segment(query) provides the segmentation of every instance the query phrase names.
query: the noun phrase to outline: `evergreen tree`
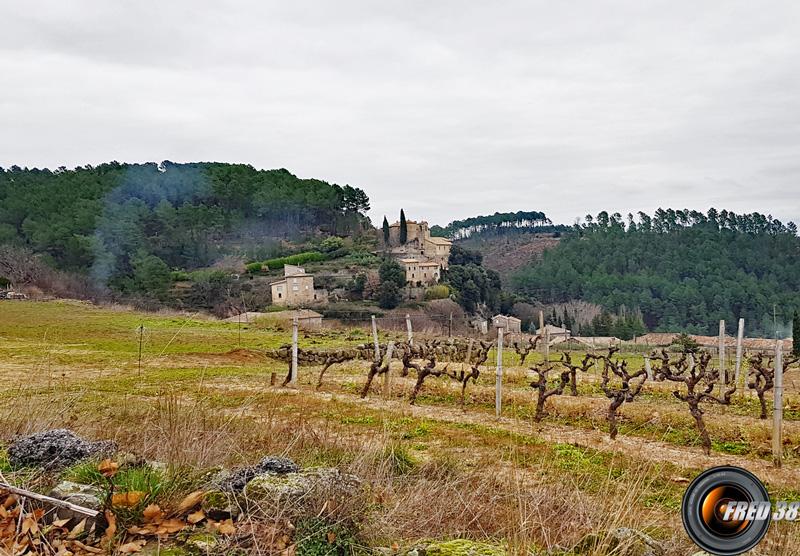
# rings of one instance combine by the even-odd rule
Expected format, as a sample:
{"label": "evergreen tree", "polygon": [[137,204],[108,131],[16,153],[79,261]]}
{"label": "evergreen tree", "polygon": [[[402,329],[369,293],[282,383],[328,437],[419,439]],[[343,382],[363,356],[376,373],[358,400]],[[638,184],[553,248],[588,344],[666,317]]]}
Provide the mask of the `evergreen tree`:
{"label": "evergreen tree", "polygon": [[407,242],[408,236],[407,221],[403,209],[401,209],[400,216],[400,221],[399,242],[403,245]]}
{"label": "evergreen tree", "polygon": [[402,300],[402,295],[401,291],[394,282],[389,281],[387,282],[382,282],[378,289],[378,304],[380,308],[387,309],[393,309],[397,307]]}
{"label": "evergreen tree", "polygon": [[392,309],[398,306],[402,300],[403,296],[402,288],[405,286],[405,273],[402,267],[397,262],[388,258],[384,260],[379,269],[380,284],[378,290],[378,303],[381,308],[388,309]]}
{"label": "evergreen tree", "polygon": [[387,246],[389,245],[390,235],[390,230],[388,221],[386,217],[387,216],[384,216],[382,226],[384,245]]}
{"label": "evergreen tree", "polygon": [[792,334],[793,340],[793,355],[800,356],[800,313],[795,312],[793,318],[793,330]]}

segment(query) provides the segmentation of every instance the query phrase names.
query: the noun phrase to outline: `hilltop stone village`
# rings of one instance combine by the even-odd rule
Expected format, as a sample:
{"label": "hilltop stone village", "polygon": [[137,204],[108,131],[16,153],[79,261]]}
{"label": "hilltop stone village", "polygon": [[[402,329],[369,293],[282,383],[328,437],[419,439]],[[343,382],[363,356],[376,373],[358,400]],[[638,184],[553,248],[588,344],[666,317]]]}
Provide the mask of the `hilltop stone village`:
{"label": "hilltop stone village", "polygon": [[[401,242],[401,222],[396,222],[389,227],[389,241],[382,252],[396,260],[404,268],[407,290],[406,295],[411,298],[418,297],[426,287],[438,283],[441,278],[442,271],[447,269],[452,242],[445,238],[432,236],[427,221],[406,221],[407,235],[405,243]],[[289,308],[320,306],[328,303],[330,295],[326,289],[315,286],[313,275],[306,272],[304,267],[288,264],[283,266],[284,276],[270,284],[272,304]]]}

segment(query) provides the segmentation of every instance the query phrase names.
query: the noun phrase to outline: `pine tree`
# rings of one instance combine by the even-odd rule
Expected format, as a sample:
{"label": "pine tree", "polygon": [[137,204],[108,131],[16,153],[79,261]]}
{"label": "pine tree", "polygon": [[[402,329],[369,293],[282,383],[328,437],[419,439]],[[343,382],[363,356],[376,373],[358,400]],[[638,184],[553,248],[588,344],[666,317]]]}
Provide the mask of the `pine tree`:
{"label": "pine tree", "polygon": [[793,355],[800,356],[800,315],[795,311],[793,318],[793,331],[792,335],[793,339]]}
{"label": "pine tree", "polygon": [[399,242],[403,245],[407,242],[408,236],[408,232],[406,218],[403,209],[401,209],[400,216],[400,221]]}
{"label": "pine tree", "polygon": [[387,220],[386,216],[384,216],[382,226],[383,233],[384,243],[387,247],[389,245],[390,235],[390,230],[388,220]]}

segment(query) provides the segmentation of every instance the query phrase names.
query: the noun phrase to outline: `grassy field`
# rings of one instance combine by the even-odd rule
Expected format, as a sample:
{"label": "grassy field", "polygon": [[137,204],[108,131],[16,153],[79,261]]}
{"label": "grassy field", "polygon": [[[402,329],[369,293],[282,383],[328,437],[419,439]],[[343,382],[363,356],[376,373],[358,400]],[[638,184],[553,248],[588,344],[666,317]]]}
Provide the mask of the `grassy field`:
{"label": "grassy field", "polygon": [[[409,546],[420,540],[467,538],[518,552],[568,552],[588,535],[624,526],[641,530],[663,542],[670,554],[688,554],[692,549],[679,521],[680,500],[688,480],[710,465],[728,463],[745,466],[766,480],[772,495],[800,499],[800,472],[796,447],[800,446],[800,393],[794,371],[787,373],[786,463],[781,471],[772,469],[769,460],[770,423],[758,420],[757,400],[749,395],[737,396],[730,408],[708,407],[707,418],[714,445],[711,457],[702,454],[692,418],[668,385],[649,385],[636,403],[623,405],[619,439],[609,441],[604,420],[607,404],[594,373],[579,376],[579,396],[555,396],[548,401],[548,415],[542,423],[532,422],[534,396],[527,371],[513,352],[505,354],[504,411],[500,419],[494,416],[494,368],[484,369],[478,383],[469,387],[467,407],[462,411],[458,403],[460,385],[446,378],[429,378],[415,406],[407,405],[413,378],[393,377],[391,392],[382,392],[379,380],[366,400],[358,398],[369,365],[362,360],[330,368],[322,389],[316,390],[318,367],[301,367],[298,388],[270,386],[271,373],[284,377],[286,364],[263,357],[262,350],[288,343],[291,334],[278,326],[228,324],[197,315],[139,313],[123,308],[100,308],[77,302],[4,302],[0,304],[0,435],[5,442],[14,436],[53,427],[68,427],[91,438],[116,440],[122,448],[179,469],[194,471],[253,462],[268,454],[288,455],[304,465],[333,465],[360,475],[370,485],[371,501],[356,538],[365,546]],[[366,329],[328,328],[300,334],[301,348],[343,347],[371,341]],[[800,554],[800,537],[791,524],[774,528],[759,550],[764,554]],[[16,475],[16,480],[29,483],[47,479]],[[601,544],[579,553],[608,553]],[[632,366],[641,364],[641,355],[628,355]],[[139,359],[139,327],[143,325],[141,365]]]}

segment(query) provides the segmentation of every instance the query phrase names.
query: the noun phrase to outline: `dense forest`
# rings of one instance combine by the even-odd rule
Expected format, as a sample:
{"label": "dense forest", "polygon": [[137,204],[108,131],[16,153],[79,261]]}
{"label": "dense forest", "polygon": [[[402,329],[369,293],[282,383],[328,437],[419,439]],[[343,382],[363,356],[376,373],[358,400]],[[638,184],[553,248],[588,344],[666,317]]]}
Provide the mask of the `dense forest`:
{"label": "dense forest", "polygon": [[[170,163],[122,164],[113,162],[93,167],[45,169],[0,168],[0,243],[24,248],[42,256],[55,268],[90,274],[99,284],[112,286],[121,291],[148,288],[147,280],[154,270],[199,268],[232,251],[253,259],[273,256],[264,237],[291,237],[311,231],[322,231],[331,234],[351,234],[370,225],[363,213],[369,209],[369,199],[361,189],[337,185],[314,179],[300,179],[286,170],[257,170],[249,165],[213,163]],[[144,283],[137,283],[137,272],[144,277]]]}
{"label": "dense forest", "polygon": [[725,319],[729,332],[734,333],[738,317],[746,318],[747,334],[772,336],[775,329],[773,318],[775,313],[778,326],[786,333],[794,312],[800,309],[800,242],[795,225],[756,213],[742,214],[711,209],[705,214],[696,211],[660,209],[652,216],[640,212],[637,218],[602,212],[595,217],[589,216],[562,238],[558,246],[546,252],[540,262],[533,262],[517,272],[513,279],[514,288],[519,293],[544,303],[580,299],[597,303],[610,312],[630,310],[640,312],[647,328],[656,331],[683,331],[704,334],[716,334],[719,319]]}
{"label": "dense forest", "polygon": [[538,211],[517,211],[519,212],[501,213],[497,212],[491,215],[471,217],[463,220],[456,220],[444,227],[436,225],[431,227],[431,235],[453,239],[464,239],[479,234],[498,235],[521,230],[528,231],[559,232],[569,228],[565,226],[555,225],[546,217],[545,213]]}

